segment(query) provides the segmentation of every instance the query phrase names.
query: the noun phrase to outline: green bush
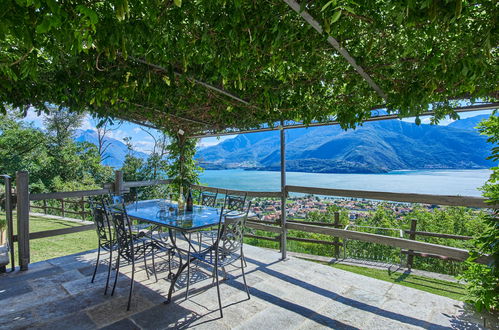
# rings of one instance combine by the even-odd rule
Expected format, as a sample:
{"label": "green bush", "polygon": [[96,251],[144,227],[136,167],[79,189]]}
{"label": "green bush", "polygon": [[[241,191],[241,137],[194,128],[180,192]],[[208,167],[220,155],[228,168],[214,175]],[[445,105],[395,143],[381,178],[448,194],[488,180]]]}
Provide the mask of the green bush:
{"label": "green bush", "polygon": [[[485,227],[481,232],[480,236],[473,241],[473,246],[471,250],[471,255],[467,263],[469,267],[463,273],[461,277],[467,281],[468,285],[468,301],[474,304],[478,310],[499,310],[499,304],[499,210],[496,208],[493,213],[485,217]],[[490,118],[482,122],[478,128],[481,133],[488,136],[488,141],[494,145],[490,159],[497,162],[499,159],[499,147],[496,146],[499,141],[499,118],[494,114]],[[492,205],[499,205],[499,167],[494,167],[490,179],[482,188],[484,195]],[[478,258],[483,255],[490,255],[490,260],[487,265],[481,265],[474,262]]]}

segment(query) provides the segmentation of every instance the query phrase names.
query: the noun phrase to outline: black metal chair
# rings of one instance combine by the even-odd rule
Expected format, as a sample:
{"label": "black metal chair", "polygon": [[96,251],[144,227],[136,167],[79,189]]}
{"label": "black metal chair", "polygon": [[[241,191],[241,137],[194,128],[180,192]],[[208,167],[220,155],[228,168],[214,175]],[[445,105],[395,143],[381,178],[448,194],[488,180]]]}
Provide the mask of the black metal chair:
{"label": "black metal chair", "polygon": [[[243,195],[226,195],[224,201],[224,208],[227,212],[230,211],[244,212],[245,205],[247,196],[247,192]],[[216,206],[216,198],[218,194],[211,194],[204,192],[201,196],[201,202],[205,202],[207,204],[200,204],[202,205],[214,207]],[[218,234],[216,230],[208,230],[199,232],[199,244],[200,250],[202,245],[202,237],[210,238],[214,244],[214,242]],[[206,195],[203,200],[203,194]]]}
{"label": "black metal chair", "polygon": [[245,195],[232,195],[228,194],[225,196],[224,207],[226,211],[235,211],[244,212],[245,210],[245,205],[247,197],[247,193],[243,194]]}
{"label": "black metal chair", "polygon": [[157,282],[157,277],[155,265],[155,254],[158,252],[167,252],[170,259],[171,249],[165,246],[163,242],[148,239],[145,237],[137,237],[132,231],[131,222],[126,212],[125,205],[122,205],[122,210],[113,209],[111,212],[113,225],[115,229],[118,254],[116,262],[116,272],[112,291],[111,295],[114,295],[115,290],[119,273],[121,259],[123,259],[132,265],[132,270],[129,295],[127,306],[127,311],[130,310],[131,300],[134,286],[135,266],[135,262],[142,258],[148,279],[150,278],[147,263],[147,259],[150,255],[152,259],[152,270]]}
{"label": "black metal chair", "polygon": [[205,192],[201,192],[200,194],[199,203],[200,205],[212,207],[216,207],[216,204],[218,193]]}
{"label": "black metal chair", "polygon": [[90,207],[93,220],[96,226],[96,230],[98,238],[98,251],[97,258],[91,282],[94,283],[102,251],[109,252],[108,271],[104,294],[106,295],[108,289],[112,265],[113,251],[115,243],[115,239],[112,225],[105,207],[104,200],[98,197],[93,197],[88,200]]}
{"label": "black metal chair", "polygon": [[[206,249],[198,252],[194,251],[188,255],[187,262],[189,262],[191,257],[198,261],[205,263],[213,267],[213,273],[217,288],[218,302],[219,303],[220,317],[224,317],[223,316],[218,273],[220,267],[226,274],[225,267],[234,263],[239,260],[246,292],[249,300],[250,296],[245,276],[244,266],[245,260],[243,249],[243,243],[245,223],[251,206],[251,202],[249,202],[246,208],[243,204],[243,211],[227,210],[223,207],[221,214],[217,230],[217,237],[214,244]],[[189,269],[188,267],[186,297],[188,297]]]}
{"label": "black metal chair", "polygon": [[[211,207],[216,207],[217,201],[218,191],[217,193],[205,192],[201,192],[200,195],[199,201],[199,205]],[[208,230],[206,231],[202,231],[198,232],[198,236],[199,248],[201,251],[202,247],[203,237],[210,238],[213,242],[216,237],[217,232],[213,230]]]}
{"label": "black metal chair", "polygon": [[[131,227],[132,231],[135,236],[148,236],[150,239],[152,235],[152,231],[156,229],[158,229],[149,223],[135,223],[131,221]],[[125,204],[128,205],[126,202],[126,198],[122,195],[117,195],[109,194],[107,198],[104,202],[108,204],[109,205],[121,205]],[[137,200],[134,201],[137,202]]]}

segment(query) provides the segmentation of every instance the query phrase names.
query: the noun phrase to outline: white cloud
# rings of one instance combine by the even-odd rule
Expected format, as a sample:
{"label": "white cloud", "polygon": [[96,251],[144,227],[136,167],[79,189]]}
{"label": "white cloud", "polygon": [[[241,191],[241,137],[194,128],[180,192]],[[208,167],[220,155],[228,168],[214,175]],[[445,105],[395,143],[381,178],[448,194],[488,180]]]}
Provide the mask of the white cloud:
{"label": "white cloud", "polygon": [[203,148],[212,146],[217,145],[221,142],[219,141],[204,141],[200,140],[197,145],[198,147]]}
{"label": "white cloud", "polygon": [[[131,136],[129,132],[124,131],[120,129],[116,130],[113,130],[108,132],[108,136],[111,138],[121,141],[123,141],[124,138],[129,137]],[[135,143],[132,137],[132,143],[136,144]]]}
{"label": "white cloud", "polygon": [[197,146],[201,148],[208,147],[220,144],[221,143],[226,140],[236,137],[238,135],[226,135],[228,136],[215,137],[211,137],[200,139],[197,145]]}
{"label": "white cloud", "polygon": [[[484,110],[482,111],[474,111],[459,113],[460,119],[463,119],[473,117],[484,114],[491,114],[493,110]],[[442,120],[439,121],[438,125],[445,126],[446,126],[455,121],[455,120],[451,119],[447,117]],[[429,116],[423,116],[425,117],[420,117],[422,124],[430,124],[431,122],[431,117]],[[413,123],[415,122],[415,117],[410,117],[406,118],[403,118],[402,121]]]}
{"label": "white cloud", "polygon": [[85,130],[96,130],[95,126],[92,122],[92,119],[90,115],[86,114],[82,121],[82,125],[81,125],[80,129]]}
{"label": "white cloud", "polygon": [[[150,141],[139,141],[134,143],[133,143],[136,150],[142,152],[149,154],[153,151],[154,146],[154,142]],[[133,142],[133,140],[131,141]]]}

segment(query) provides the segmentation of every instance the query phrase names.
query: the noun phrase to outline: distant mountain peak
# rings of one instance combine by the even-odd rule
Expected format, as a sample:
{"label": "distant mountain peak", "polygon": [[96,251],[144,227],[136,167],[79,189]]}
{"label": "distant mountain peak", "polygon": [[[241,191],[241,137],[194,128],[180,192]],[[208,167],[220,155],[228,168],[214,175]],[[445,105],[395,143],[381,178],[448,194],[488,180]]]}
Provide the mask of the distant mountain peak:
{"label": "distant mountain peak", "polygon": [[[303,129],[286,130],[286,147],[287,167],[288,171],[344,173],[377,173],[404,169],[487,168],[495,165],[487,158],[491,147],[481,135],[473,127],[489,115],[480,115],[451,123],[447,126],[429,125],[419,125],[398,120],[391,120],[375,122],[368,122],[354,130],[343,131],[339,126],[326,126]],[[280,166],[280,151],[279,132],[272,131],[240,135],[216,145],[198,150],[196,157],[202,167],[209,169],[238,168],[270,170],[278,170]]]}
{"label": "distant mountain peak", "polygon": [[[114,138],[106,137],[105,141],[110,144],[106,151],[105,158],[102,163],[105,165],[110,166],[114,168],[121,168],[128,152],[127,146],[122,142]],[[80,129],[76,130],[74,140],[78,142],[88,142],[98,146],[98,136],[96,131],[91,129],[84,130]],[[134,156],[140,158],[145,159],[149,158],[147,154],[139,151],[134,151]]]}

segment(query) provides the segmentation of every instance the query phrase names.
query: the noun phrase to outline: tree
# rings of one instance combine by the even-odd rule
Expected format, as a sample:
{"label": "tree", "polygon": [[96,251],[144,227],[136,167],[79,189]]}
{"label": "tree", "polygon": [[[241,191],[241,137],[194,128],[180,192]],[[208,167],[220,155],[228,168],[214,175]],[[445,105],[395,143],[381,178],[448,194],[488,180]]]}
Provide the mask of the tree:
{"label": "tree", "polygon": [[[38,192],[96,188],[98,185],[112,180],[112,168],[102,165],[96,146],[89,143],[75,143],[62,129],[59,135],[57,132],[44,132],[22,121],[16,116],[9,113],[0,117],[0,172],[15,177],[16,171],[25,170],[30,173],[30,186],[31,192]],[[51,120],[52,123],[71,122],[76,124],[77,120]],[[57,128],[69,127],[69,131],[79,128],[57,124]]]}
{"label": "tree", "polygon": [[50,160],[47,147],[47,136],[41,131],[25,123],[16,120],[15,118],[8,115],[0,116],[0,173],[15,177],[16,171],[25,170],[30,172],[31,187],[36,191],[45,189],[47,183],[45,179],[46,165]]}
{"label": "tree", "polygon": [[109,133],[119,128],[121,124],[113,127],[113,123],[109,119],[105,119],[101,121],[96,125],[97,135],[97,144],[98,152],[102,161],[103,161],[110,157],[105,153],[111,144],[111,143],[108,139]]}
{"label": "tree", "polygon": [[71,140],[74,135],[75,131],[80,127],[83,121],[84,114],[75,113],[63,108],[59,107],[60,108],[52,108],[51,112],[45,116],[44,120],[44,124],[49,136],[53,138],[54,143],[60,148],[64,146],[64,144]]}
{"label": "tree", "polygon": [[146,133],[153,139],[154,143],[153,148],[149,157],[147,161],[147,167],[150,172],[151,179],[158,179],[160,171],[164,175],[167,169],[168,162],[165,158],[168,153],[168,147],[169,137],[164,131],[160,131],[158,135],[152,133],[150,129],[140,127],[142,131]]}

